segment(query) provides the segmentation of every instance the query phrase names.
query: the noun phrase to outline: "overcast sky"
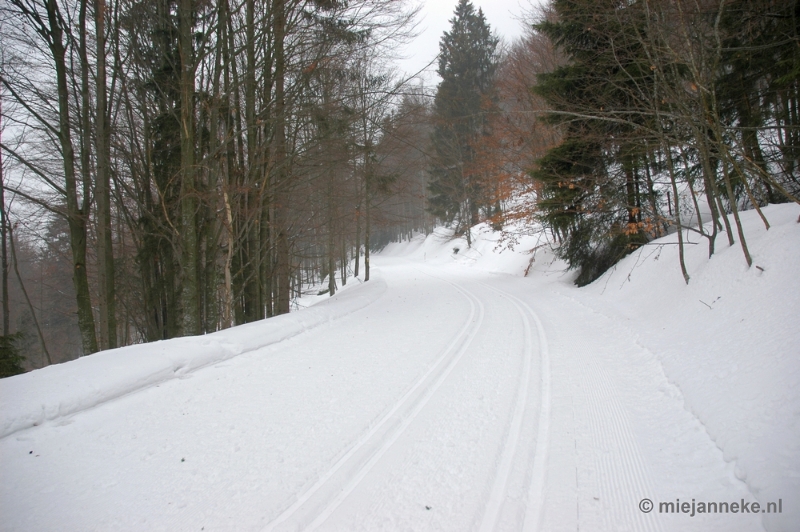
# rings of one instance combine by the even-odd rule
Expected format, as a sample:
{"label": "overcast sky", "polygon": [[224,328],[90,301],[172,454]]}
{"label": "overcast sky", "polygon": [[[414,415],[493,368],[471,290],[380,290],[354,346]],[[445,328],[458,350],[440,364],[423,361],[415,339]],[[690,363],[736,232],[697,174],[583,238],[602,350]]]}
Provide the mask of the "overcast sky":
{"label": "overcast sky", "polygon": [[[420,0],[423,6],[419,17],[418,36],[404,51],[405,59],[399,62],[400,68],[408,73],[413,73],[421,69],[435,58],[439,49],[439,41],[443,33],[449,29],[449,21],[453,16],[458,0]],[[529,11],[532,3],[538,3],[537,0],[472,0],[474,7],[482,9],[492,30],[508,43],[523,33],[523,25],[519,19],[525,11]],[[437,66],[435,61],[426,77],[426,84],[437,84],[439,79],[435,72]]]}

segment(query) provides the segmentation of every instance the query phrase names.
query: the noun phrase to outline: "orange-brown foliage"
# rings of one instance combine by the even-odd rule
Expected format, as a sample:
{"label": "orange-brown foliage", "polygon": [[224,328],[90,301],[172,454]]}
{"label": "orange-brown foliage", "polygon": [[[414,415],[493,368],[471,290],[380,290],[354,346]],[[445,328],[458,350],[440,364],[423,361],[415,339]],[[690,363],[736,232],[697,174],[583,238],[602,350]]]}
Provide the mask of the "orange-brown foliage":
{"label": "orange-brown foliage", "polygon": [[496,78],[496,106],[486,105],[487,109],[494,108],[489,120],[488,135],[480,137],[480,144],[474,147],[476,155],[473,169],[475,174],[483,176],[486,193],[490,196],[492,204],[503,204],[503,213],[495,213],[491,221],[502,225],[516,221],[528,224],[533,221],[536,211],[536,200],[540,187],[528,174],[534,168],[537,160],[561,140],[558,129],[542,120],[543,115],[548,110],[544,101],[532,91],[538,73],[550,71],[564,61],[548,39],[532,31],[527,35],[513,44],[502,59]]}

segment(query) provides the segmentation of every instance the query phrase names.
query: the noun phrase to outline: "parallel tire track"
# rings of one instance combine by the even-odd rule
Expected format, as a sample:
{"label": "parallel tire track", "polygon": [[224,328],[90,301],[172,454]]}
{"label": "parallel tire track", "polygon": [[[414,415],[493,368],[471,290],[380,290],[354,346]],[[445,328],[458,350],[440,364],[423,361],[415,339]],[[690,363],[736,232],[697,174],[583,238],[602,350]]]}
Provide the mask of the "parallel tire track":
{"label": "parallel tire track", "polygon": [[[517,403],[512,419],[512,425],[504,448],[500,466],[480,531],[493,530],[496,526],[501,505],[508,491],[508,482],[514,463],[513,456],[516,452],[524,418],[532,365],[533,349],[531,320],[535,325],[539,344],[540,366],[540,402],[535,449],[530,470],[531,477],[526,504],[526,509],[522,530],[537,532],[541,528],[543,516],[544,492],[546,477],[547,459],[549,450],[551,409],[551,380],[549,348],[546,333],[537,313],[526,302],[507,292],[489,287],[509,298],[521,313],[525,326],[526,359],[523,381],[518,391]],[[529,462],[529,456],[523,455],[516,461],[525,468]]]}
{"label": "parallel tire track", "polygon": [[541,393],[539,407],[539,420],[536,430],[536,449],[533,456],[530,484],[526,498],[526,510],[522,530],[536,532],[541,529],[544,512],[544,489],[547,478],[547,460],[550,444],[551,393],[550,382],[550,350],[547,340],[547,335],[538,314],[526,302],[507,292],[501,291],[527,313],[536,325],[536,335],[539,340],[540,376],[539,384]]}
{"label": "parallel tire track", "polygon": [[549,450],[551,409],[551,377],[549,347],[543,325],[539,317],[528,304],[513,296],[509,296],[518,301],[526,307],[536,325],[540,346],[541,368],[541,403],[538,423],[536,448],[533,462],[531,483],[527,499],[527,508],[523,530],[537,531],[541,528],[543,516],[544,494],[544,488],[546,477],[547,458]]}
{"label": "parallel tire track", "polygon": [[[451,341],[437,360],[408,390],[381,419],[362,435],[349,450],[336,461],[331,468],[312,485],[301,493],[293,504],[287,508],[265,527],[264,532],[271,531],[297,514],[300,509],[316,494],[329,483],[336,473],[351,462],[355,462],[352,469],[356,471],[336,495],[330,499],[319,514],[305,529],[311,531],[321,525],[355,489],[374,466],[413,421],[446,379],[463,356],[483,322],[485,311],[484,306],[475,295],[457,284],[426,273],[453,286],[470,302],[470,313],[464,325]],[[379,436],[381,429],[391,421],[402,419],[399,426]],[[366,457],[356,456],[367,444],[378,448]]]}
{"label": "parallel tire track", "polygon": [[480,532],[490,532],[497,529],[500,513],[508,493],[510,477],[521,438],[525,415],[528,405],[528,399],[531,376],[533,352],[533,344],[530,319],[522,306],[507,294],[482,283],[486,287],[500,294],[511,301],[521,316],[523,323],[524,344],[523,349],[523,368],[520,382],[518,387],[515,405],[509,429],[505,439],[498,468],[481,523]]}

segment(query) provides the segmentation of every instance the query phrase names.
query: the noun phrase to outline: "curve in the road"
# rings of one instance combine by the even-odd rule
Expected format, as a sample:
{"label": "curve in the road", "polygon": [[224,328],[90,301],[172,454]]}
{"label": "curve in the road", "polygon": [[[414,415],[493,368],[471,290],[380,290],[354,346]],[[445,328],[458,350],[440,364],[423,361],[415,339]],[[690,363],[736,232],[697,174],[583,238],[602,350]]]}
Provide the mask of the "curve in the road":
{"label": "curve in the road", "polygon": [[[355,472],[337,494],[333,496],[305,529],[311,531],[324,523],[327,519],[351,493],[417,416],[446,379],[463,356],[476,334],[484,318],[485,312],[483,303],[470,291],[456,283],[422,272],[449,284],[465,296],[470,305],[470,312],[463,326],[450,342],[429,370],[422,375],[379,421],[359,437],[355,444],[324,474],[311,486],[300,494],[294,503],[287,508],[264,528],[265,532],[274,530],[277,526],[294,517],[312,497],[328,484],[338,471],[351,462],[356,462],[352,468]],[[402,418],[401,425],[381,435],[381,429],[391,421]],[[356,456],[368,444],[379,447],[369,456]]]}

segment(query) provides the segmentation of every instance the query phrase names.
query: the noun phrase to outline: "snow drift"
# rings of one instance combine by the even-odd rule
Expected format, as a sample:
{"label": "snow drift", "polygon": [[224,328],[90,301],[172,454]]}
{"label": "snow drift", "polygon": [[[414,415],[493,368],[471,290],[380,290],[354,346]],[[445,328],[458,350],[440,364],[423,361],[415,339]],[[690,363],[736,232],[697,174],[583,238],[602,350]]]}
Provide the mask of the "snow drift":
{"label": "snow drift", "polygon": [[368,283],[350,288],[325,301],[299,312],[279,316],[202,336],[182,338],[130,346],[106,351],[65,363],[50,366],[24,374],[0,380],[0,439],[17,431],[84,410],[113,399],[185,374],[192,371],[281,341],[365,307],[380,297],[386,289],[386,282],[378,277]]}

